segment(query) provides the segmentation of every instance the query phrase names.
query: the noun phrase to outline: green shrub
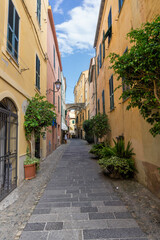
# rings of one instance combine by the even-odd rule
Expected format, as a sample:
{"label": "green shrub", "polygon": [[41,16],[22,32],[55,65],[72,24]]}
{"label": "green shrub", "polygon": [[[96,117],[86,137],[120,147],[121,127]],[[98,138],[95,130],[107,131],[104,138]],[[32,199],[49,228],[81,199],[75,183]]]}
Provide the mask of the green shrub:
{"label": "green shrub", "polygon": [[115,145],[114,147],[108,146],[104,146],[101,151],[101,156],[103,157],[107,157],[116,156],[122,158],[129,158],[127,159],[134,157],[132,156],[136,154],[134,153],[133,152],[133,148],[131,148],[131,142],[129,141],[125,150],[125,144],[123,139],[122,139],[116,142],[113,138],[113,140]]}
{"label": "green shrub", "polygon": [[85,139],[89,144],[94,143],[94,136],[93,135],[85,134]]}
{"label": "green shrub", "polygon": [[102,157],[101,152],[102,154],[102,150],[105,145],[103,141],[102,143],[94,144],[91,149],[90,152],[91,153],[97,155],[95,156],[99,158]]}
{"label": "green shrub", "polygon": [[122,178],[126,179],[131,178],[134,176],[135,168],[133,159],[131,159],[121,158],[116,156],[112,156],[107,158],[103,158],[98,161],[98,162],[100,166],[103,170],[107,170],[109,175],[112,177],[117,178]]}
{"label": "green shrub", "polygon": [[93,128],[93,124],[91,120],[85,120],[83,123],[83,128],[85,132],[85,140],[89,143],[93,143],[94,141]]}

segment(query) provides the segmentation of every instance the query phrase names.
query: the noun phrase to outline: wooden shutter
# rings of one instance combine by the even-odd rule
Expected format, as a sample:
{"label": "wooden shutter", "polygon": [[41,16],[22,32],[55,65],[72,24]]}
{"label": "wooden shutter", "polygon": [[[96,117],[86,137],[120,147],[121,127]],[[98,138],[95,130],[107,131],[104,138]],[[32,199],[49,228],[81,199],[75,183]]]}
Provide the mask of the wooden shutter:
{"label": "wooden shutter", "polygon": [[98,98],[98,112],[100,112],[100,100]]}
{"label": "wooden shutter", "polygon": [[109,84],[110,94],[110,108],[111,110],[114,109],[114,93],[113,80],[113,74],[109,80]]}
{"label": "wooden shutter", "polygon": [[101,45],[100,43],[99,50],[99,65],[101,69],[102,66],[102,52]]}
{"label": "wooden shutter", "polygon": [[36,86],[40,91],[40,61],[37,55],[36,56]]}
{"label": "wooden shutter", "polygon": [[99,76],[99,56],[98,54],[97,61],[97,72]]}
{"label": "wooden shutter", "polygon": [[7,42],[7,48],[11,54],[16,60],[17,62],[18,58],[18,54],[19,38],[19,17],[17,12],[11,0],[9,0],[8,18],[8,25]]}
{"label": "wooden shutter", "polygon": [[[111,29],[112,25],[112,14],[111,7],[109,12],[108,19],[108,30]],[[111,30],[109,35],[108,38],[108,43],[109,45],[112,35],[112,30]]]}
{"label": "wooden shutter", "polygon": [[105,31],[103,31],[103,60],[105,57]]}
{"label": "wooden shutter", "polygon": [[102,92],[102,98],[103,110],[103,114],[105,114],[105,102],[104,89]]}
{"label": "wooden shutter", "polygon": [[37,0],[37,16],[39,24],[41,25],[41,0]]}

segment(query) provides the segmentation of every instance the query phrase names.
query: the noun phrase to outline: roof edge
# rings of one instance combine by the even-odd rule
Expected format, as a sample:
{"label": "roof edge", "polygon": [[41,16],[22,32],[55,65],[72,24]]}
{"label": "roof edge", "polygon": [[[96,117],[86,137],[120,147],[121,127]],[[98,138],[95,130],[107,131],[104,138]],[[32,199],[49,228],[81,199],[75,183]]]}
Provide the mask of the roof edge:
{"label": "roof edge", "polygon": [[102,16],[104,8],[105,0],[101,0],[101,3],[99,13],[97,25],[95,37],[94,43],[93,47],[95,48],[97,43],[98,37],[100,26]]}

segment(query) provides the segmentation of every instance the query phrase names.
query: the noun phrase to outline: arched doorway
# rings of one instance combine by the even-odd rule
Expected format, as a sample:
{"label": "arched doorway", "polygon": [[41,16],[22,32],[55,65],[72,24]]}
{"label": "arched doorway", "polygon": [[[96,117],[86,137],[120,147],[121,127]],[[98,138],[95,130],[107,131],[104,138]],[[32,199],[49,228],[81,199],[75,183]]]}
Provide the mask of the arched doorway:
{"label": "arched doorway", "polygon": [[17,153],[18,131],[18,120],[17,109],[15,105],[10,99],[6,97],[1,101],[0,102],[0,201],[9,194],[12,190],[16,188],[17,184]]}

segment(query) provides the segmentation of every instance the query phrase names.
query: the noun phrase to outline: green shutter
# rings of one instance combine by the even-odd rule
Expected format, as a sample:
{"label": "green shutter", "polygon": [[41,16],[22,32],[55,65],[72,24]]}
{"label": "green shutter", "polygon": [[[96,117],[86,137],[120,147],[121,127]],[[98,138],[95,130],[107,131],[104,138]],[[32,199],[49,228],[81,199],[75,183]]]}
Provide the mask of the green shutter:
{"label": "green shutter", "polygon": [[103,110],[103,114],[105,114],[105,102],[104,89],[102,92],[102,98]]}
{"label": "green shutter", "polygon": [[103,60],[105,57],[105,31],[103,31]]}
{"label": "green shutter", "polygon": [[17,62],[18,60],[18,56],[19,38],[19,17],[17,12],[11,0],[9,0],[8,17],[8,24],[7,41],[7,48],[10,53],[14,58]]}
{"label": "green shutter", "polygon": [[36,86],[40,91],[40,61],[37,55],[36,56]]}

